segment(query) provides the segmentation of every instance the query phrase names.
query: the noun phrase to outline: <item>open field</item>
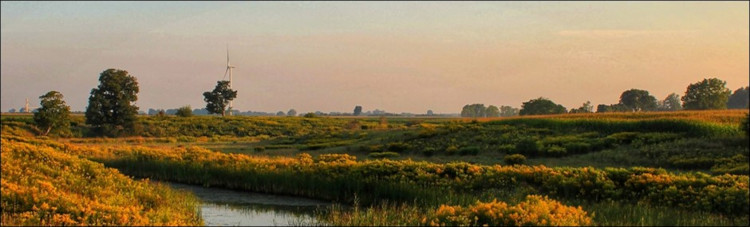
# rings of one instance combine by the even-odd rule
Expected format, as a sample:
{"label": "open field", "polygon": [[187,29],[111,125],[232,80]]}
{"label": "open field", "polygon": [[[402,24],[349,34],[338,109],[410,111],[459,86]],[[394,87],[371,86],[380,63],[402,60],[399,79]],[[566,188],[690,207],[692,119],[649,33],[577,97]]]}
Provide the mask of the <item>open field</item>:
{"label": "open field", "polygon": [[[123,138],[87,138],[88,131],[81,118],[73,120],[72,137],[38,137],[28,116],[2,115],[3,157],[3,218],[25,212],[33,215],[27,220],[47,220],[33,207],[38,201],[6,200],[6,157],[16,157],[22,151],[14,147],[31,147],[23,152],[45,152],[89,163],[103,163],[102,171],[167,181],[323,199],[353,205],[355,209],[333,209],[319,213],[319,219],[338,225],[446,224],[581,225],[747,225],[750,200],[748,188],[748,142],[740,125],[748,110],[597,114],[572,114],[491,119],[401,118],[205,117],[139,117],[137,135]],[[24,187],[37,189],[40,185],[32,181],[18,181]],[[6,206],[22,206],[30,209],[8,212]],[[525,161],[507,159],[512,155],[525,157]],[[14,192],[13,198],[23,196],[25,192]],[[186,204],[181,210],[190,210]]]}

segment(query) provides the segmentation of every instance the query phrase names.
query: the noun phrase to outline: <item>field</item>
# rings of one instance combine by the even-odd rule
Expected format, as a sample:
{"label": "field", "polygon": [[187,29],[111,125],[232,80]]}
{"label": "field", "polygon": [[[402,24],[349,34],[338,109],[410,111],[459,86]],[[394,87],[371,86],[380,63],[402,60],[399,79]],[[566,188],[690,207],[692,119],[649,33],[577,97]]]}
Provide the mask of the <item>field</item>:
{"label": "field", "polygon": [[[201,222],[195,215],[195,204],[174,202],[191,200],[160,185],[124,176],[271,193],[317,198],[352,205],[353,209],[337,207],[320,212],[317,218],[333,225],[707,225],[747,225],[750,210],[748,140],[740,125],[747,116],[747,110],[577,114],[485,119],[443,118],[207,117],[140,117],[135,136],[119,138],[98,138],[84,125],[82,116],[73,117],[71,135],[37,136],[30,116],[2,115],[3,188],[3,224],[32,224],[51,225],[68,223],[66,217],[83,224],[193,224]],[[61,174],[63,181],[53,183],[74,193],[89,190],[109,193],[111,197],[89,198],[95,206],[81,210],[43,193],[45,182],[59,181]],[[88,165],[95,173],[106,172],[107,177],[90,179],[82,172],[57,172],[48,169],[47,164],[26,165],[22,163],[47,163],[48,156],[54,159],[55,170]],[[165,212],[178,214],[184,219],[167,222],[162,218]],[[121,216],[138,217],[139,221],[117,222]],[[39,172],[32,175],[19,174],[5,168]],[[39,207],[52,204],[58,209],[51,213]],[[127,192],[128,185],[139,185],[133,194]],[[95,184],[75,183],[103,181]],[[76,198],[87,195],[68,195]]]}

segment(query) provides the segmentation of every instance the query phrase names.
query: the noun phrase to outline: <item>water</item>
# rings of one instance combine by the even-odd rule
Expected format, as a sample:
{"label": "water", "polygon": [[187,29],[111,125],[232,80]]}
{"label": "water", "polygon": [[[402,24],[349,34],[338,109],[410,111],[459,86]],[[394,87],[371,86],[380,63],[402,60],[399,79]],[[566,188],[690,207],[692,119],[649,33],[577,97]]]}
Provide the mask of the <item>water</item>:
{"label": "water", "polygon": [[176,189],[186,190],[191,192],[198,197],[202,201],[201,208],[201,213],[205,225],[210,226],[278,226],[301,225],[312,225],[319,224],[314,220],[313,213],[317,208],[325,208],[331,204],[323,201],[297,197],[245,192],[232,190],[213,188],[206,188],[199,186],[175,183],[165,183]]}

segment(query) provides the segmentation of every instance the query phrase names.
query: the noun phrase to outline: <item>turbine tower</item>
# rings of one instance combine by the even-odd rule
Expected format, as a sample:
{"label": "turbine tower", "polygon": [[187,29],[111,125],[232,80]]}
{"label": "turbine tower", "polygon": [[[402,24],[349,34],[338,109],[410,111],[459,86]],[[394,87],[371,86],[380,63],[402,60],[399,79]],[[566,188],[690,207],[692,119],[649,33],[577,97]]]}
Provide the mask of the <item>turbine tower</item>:
{"label": "turbine tower", "polygon": [[[229,87],[231,90],[232,86],[232,69],[235,68],[235,67],[230,64],[229,57],[229,53],[228,44],[227,46],[227,66],[224,77],[226,77],[227,73],[229,74]],[[232,102],[234,101],[230,100],[229,106],[228,111],[229,109],[229,113],[228,113],[231,117],[232,113],[232,106],[233,108]]]}

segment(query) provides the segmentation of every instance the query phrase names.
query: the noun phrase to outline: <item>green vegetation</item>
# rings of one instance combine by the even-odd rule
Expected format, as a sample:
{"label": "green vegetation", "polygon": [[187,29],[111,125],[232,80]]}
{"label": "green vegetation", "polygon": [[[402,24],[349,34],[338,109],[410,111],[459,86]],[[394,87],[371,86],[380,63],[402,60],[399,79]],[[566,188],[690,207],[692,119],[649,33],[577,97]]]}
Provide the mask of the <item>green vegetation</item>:
{"label": "green vegetation", "polygon": [[[136,123],[141,129],[138,137],[120,138],[33,138],[33,121],[23,116],[2,116],[3,142],[22,141],[98,162],[132,176],[216,187],[318,198],[353,205],[351,209],[335,208],[319,212],[318,219],[334,225],[529,224],[536,225],[661,225],[667,223],[679,223],[689,225],[747,225],[750,197],[748,193],[748,146],[743,126],[749,117],[746,110],[633,113],[579,114],[483,119],[276,117],[140,117]],[[81,124],[70,128],[75,135],[86,135],[87,126]],[[71,122],[81,122],[80,117],[73,117]]]}
{"label": "green vegetation", "polygon": [[135,128],[136,115],[138,112],[138,107],[133,104],[137,99],[137,94],[139,90],[137,79],[124,70],[108,69],[100,74],[99,81],[100,83],[97,88],[92,89],[85,115],[87,124],[91,125],[101,135],[116,136],[133,134]]}
{"label": "green vegetation", "polygon": [[51,91],[40,97],[41,101],[41,108],[34,112],[33,119],[37,126],[42,130],[41,135],[46,136],[54,129],[56,133],[63,135],[70,133],[70,107],[66,105],[62,94],[56,91]]}

